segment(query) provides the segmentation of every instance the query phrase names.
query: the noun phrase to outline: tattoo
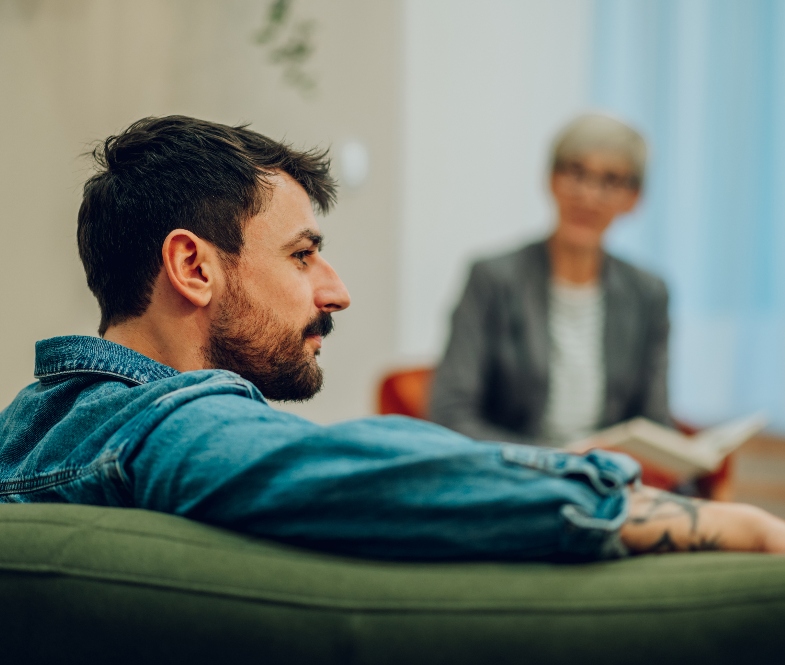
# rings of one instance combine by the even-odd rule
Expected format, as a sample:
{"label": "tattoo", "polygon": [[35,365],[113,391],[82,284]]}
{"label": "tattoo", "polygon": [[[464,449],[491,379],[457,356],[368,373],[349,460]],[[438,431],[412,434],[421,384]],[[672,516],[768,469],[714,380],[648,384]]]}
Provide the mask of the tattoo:
{"label": "tattoo", "polygon": [[665,530],[659,539],[649,547],[643,550],[640,550],[640,553],[663,553],[674,552],[678,550],[677,546],[673,541],[668,530]]}
{"label": "tattoo", "polygon": [[663,491],[657,491],[646,496],[646,502],[639,507],[644,513],[632,515],[629,521],[633,524],[644,524],[656,520],[675,518],[684,515],[688,516],[690,520],[690,532],[694,533],[697,531],[700,507],[704,502],[698,499],[673,494]]}
{"label": "tattoo", "polygon": [[722,549],[719,537],[720,536],[716,535],[710,538],[705,537],[701,537],[697,543],[690,543],[689,547],[689,551],[693,552],[702,551],[718,551]]}
{"label": "tattoo", "polygon": [[[669,530],[666,529],[657,541],[645,548],[636,550],[638,554],[657,553],[669,553],[679,551],[679,548],[672,538]],[[691,552],[708,551],[719,551],[721,547],[718,536],[712,538],[700,537],[698,541],[689,543],[686,549]]]}
{"label": "tattoo", "polygon": [[679,528],[671,525],[664,526],[657,536],[656,529],[653,535],[656,539],[652,544],[635,546],[635,551],[641,553],[664,553],[685,550],[696,552],[722,549],[719,534],[709,536],[699,533],[699,525],[701,509],[705,502],[701,500],[677,495],[650,488],[643,488],[636,493],[630,509],[629,525],[641,527],[653,523],[670,520],[688,519],[689,525],[686,542],[682,542],[683,536],[674,536],[674,528],[679,534]]}

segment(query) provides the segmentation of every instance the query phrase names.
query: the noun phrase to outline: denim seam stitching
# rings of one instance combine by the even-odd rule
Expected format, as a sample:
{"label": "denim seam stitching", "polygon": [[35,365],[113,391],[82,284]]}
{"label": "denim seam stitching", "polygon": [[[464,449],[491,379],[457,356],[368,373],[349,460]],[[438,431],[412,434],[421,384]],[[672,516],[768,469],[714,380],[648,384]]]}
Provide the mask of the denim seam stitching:
{"label": "denim seam stitching", "polygon": [[[202,384],[196,384],[178,389],[172,393],[167,393],[156,400],[149,407],[153,410],[139,421],[114,448],[114,453],[112,461],[115,465],[120,481],[126,491],[133,494],[133,487],[121,463],[122,453],[128,446],[140,441],[139,432],[145,428],[150,420],[156,421],[155,411],[171,399],[174,394],[183,390],[188,390],[211,382],[206,382]],[[226,384],[242,387],[243,393],[253,400],[253,394],[244,381],[228,377],[223,377],[214,383],[219,385]]]}
{"label": "denim seam stitching", "polygon": [[33,478],[7,481],[0,483],[0,496],[5,496],[17,494],[26,494],[62,485],[90,475],[100,471],[103,467],[117,462],[117,456],[113,455],[108,459],[98,459],[86,467],[82,468],[75,467],[61,470]]}
{"label": "denim seam stitching", "polygon": [[55,377],[76,374],[93,374],[114,377],[140,385],[144,385],[144,382],[138,380],[121,373],[107,370],[79,369],[75,369],[71,370],[62,370],[54,372],[49,372],[33,376],[43,382],[50,377]]}
{"label": "denim seam stitching", "polygon": [[[122,449],[126,444],[138,440],[137,434],[141,428],[147,424],[151,419],[155,420],[155,412],[169,401],[175,401],[174,396],[181,391],[190,390],[196,387],[204,386],[206,384],[194,384],[194,385],[181,388],[166,394],[158,398],[151,406],[153,410],[140,420],[127,435],[124,440],[118,445],[117,450]],[[243,381],[239,381],[235,379],[222,377],[214,383],[218,385],[227,384],[241,387],[243,391],[248,397],[252,398],[252,394],[248,387]],[[192,398],[196,399],[202,396]]]}
{"label": "denim seam stitching", "polygon": [[90,467],[83,469],[75,468],[62,470],[45,475],[27,479],[12,480],[0,483],[0,496],[29,493],[63,484],[78,479],[87,473],[90,469]]}

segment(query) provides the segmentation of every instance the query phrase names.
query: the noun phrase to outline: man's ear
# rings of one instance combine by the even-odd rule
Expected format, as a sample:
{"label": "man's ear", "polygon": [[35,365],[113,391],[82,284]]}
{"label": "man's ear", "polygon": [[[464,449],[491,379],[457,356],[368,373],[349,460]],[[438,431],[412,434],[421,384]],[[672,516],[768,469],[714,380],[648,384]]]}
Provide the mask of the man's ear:
{"label": "man's ear", "polygon": [[183,229],[176,229],[167,236],[162,245],[163,266],[170,283],[178,293],[197,307],[206,307],[212,299],[217,277],[220,270],[218,253],[212,245],[191,232]]}

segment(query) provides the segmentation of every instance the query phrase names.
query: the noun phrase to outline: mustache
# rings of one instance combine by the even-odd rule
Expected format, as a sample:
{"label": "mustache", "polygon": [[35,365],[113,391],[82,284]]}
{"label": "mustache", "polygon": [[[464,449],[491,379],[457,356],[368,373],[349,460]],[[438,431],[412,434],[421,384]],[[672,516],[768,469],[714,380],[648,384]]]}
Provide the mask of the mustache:
{"label": "mustache", "polygon": [[310,336],[318,336],[325,337],[333,331],[334,327],[334,322],[330,313],[324,312],[320,312],[306,327],[303,332],[303,339],[304,339]]}

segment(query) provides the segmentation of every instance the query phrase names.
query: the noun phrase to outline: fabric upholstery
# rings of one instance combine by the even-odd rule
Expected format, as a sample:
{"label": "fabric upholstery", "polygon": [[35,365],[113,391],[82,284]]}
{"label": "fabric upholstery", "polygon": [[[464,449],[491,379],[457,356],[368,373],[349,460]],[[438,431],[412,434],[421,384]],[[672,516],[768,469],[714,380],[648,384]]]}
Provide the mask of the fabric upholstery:
{"label": "fabric upholstery", "polygon": [[584,565],[530,564],[407,564],[343,558],[296,549],[210,527],[181,518],[139,510],[58,504],[0,505],[0,587],[4,662],[217,663],[423,664],[503,663],[779,663],[785,650],[785,558],[765,555],[714,553],[663,555]]}

